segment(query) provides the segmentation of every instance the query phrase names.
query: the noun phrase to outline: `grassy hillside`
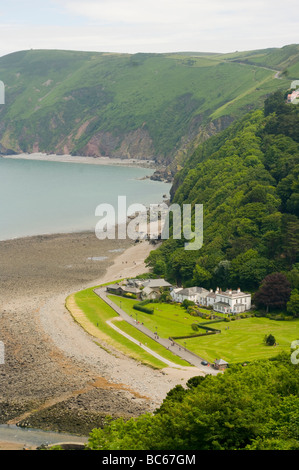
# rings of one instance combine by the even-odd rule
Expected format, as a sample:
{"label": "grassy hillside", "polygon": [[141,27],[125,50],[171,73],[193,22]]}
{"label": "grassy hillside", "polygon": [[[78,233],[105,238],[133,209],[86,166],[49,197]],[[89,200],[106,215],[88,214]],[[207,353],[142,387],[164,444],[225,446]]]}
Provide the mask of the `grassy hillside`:
{"label": "grassy hillside", "polygon": [[[197,143],[226,127],[235,119],[261,104],[266,95],[277,89],[288,89],[292,72],[296,78],[298,62],[298,46],[289,46],[283,50],[266,50],[265,61],[260,61],[261,53],[254,52],[249,54],[255,60],[247,63],[247,58],[231,55],[189,53],[175,54],[113,54],[88,52],[32,50],[10,54],[0,58],[0,77],[6,86],[6,104],[1,106],[0,144],[3,152],[7,149],[17,152],[71,153],[75,155],[101,155],[146,158],[154,158],[157,162],[172,163],[173,173]],[[275,70],[288,62],[289,75],[279,79],[275,78]]]}

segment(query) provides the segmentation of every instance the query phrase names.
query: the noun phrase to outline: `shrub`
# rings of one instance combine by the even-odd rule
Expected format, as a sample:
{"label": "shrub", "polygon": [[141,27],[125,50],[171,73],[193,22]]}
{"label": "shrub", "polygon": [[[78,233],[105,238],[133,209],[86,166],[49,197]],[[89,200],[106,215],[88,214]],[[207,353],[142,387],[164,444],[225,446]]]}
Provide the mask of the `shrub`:
{"label": "shrub", "polygon": [[266,335],[264,339],[265,344],[269,346],[273,346],[276,342],[275,337],[271,334],[267,335]]}
{"label": "shrub", "polygon": [[197,305],[192,301],[190,301],[186,299],[182,302],[182,308],[183,306],[186,310],[189,307]]}
{"label": "shrub", "polygon": [[136,304],[132,307],[135,309],[144,313],[151,314],[155,313],[154,312],[154,309],[151,309],[141,305],[137,304]]}
{"label": "shrub", "polygon": [[138,299],[137,298],[136,294],[130,293],[125,293],[124,292],[123,297],[134,299]]}

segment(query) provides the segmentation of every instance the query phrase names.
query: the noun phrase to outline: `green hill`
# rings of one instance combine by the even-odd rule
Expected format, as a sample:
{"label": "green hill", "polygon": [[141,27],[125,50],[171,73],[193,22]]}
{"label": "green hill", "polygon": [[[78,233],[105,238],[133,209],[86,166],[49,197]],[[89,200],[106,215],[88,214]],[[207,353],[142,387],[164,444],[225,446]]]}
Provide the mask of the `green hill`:
{"label": "green hill", "polygon": [[277,92],[266,99],[264,110],[253,111],[201,145],[186,163],[184,167],[175,177],[172,193],[172,202],[180,205],[187,204],[203,204],[204,218],[203,246],[200,250],[186,251],[183,246],[184,240],[170,238],[162,243],[161,247],[151,253],[147,261],[156,274],[187,286],[198,285],[208,288],[238,288],[254,291],[266,275],[277,271],[289,273],[297,280],[292,287],[298,287],[299,273],[299,177],[299,106],[285,103],[284,94]]}
{"label": "green hill", "polygon": [[[17,52],[0,58],[0,77],[6,87],[6,104],[0,107],[0,150],[18,152],[70,153],[74,155],[115,156],[154,159],[158,162],[168,165],[173,174],[201,141],[225,128],[237,118],[260,106],[266,96],[278,89],[286,90],[289,86],[291,78],[298,78],[299,45],[292,45],[284,48],[223,55],[194,53],[168,54],[118,54],[47,50],[33,50]],[[277,71],[285,72],[280,79],[275,78]]]}

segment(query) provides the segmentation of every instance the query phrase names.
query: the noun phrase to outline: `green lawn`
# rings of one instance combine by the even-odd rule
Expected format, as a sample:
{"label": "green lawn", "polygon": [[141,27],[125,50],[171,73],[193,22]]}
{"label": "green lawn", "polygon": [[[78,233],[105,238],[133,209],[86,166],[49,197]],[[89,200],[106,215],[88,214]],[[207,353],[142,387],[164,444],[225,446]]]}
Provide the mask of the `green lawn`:
{"label": "green lawn", "polygon": [[[287,321],[276,321],[265,318],[252,317],[228,322],[211,323],[211,326],[221,330],[221,334],[185,339],[178,341],[184,347],[186,342],[187,349],[212,362],[217,358],[221,358],[231,363],[240,362],[273,357],[282,351],[290,352],[290,346],[292,341],[299,339],[299,320]],[[125,312],[137,319],[153,332],[157,331],[161,337],[192,335],[194,332],[190,326],[195,322],[207,322],[197,317],[190,316],[185,309],[176,304],[152,303],[155,314],[151,315],[134,310],[133,306],[136,301],[112,295],[108,297],[123,308]],[[263,344],[264,335],[273,334],[278,344],[272,347]]]}
{"label": "green lawn", "polygon": [[189,315],[183,307],[181,307],[177,304],[155,303],[150,304],[150,308],[154,308],[154,315],[144,313],[133,309],[133,305],[138,302],[138,301],[112,295],[107,296],[119,306],[121,302],[121,307],[128,315],[132,315],[134,319],[144,323],[145,326],[153,332],[157,331],[160,336],[164,338],[167,338],[175,336],[192,335],[194,332],[191,327],[192,323],[207,321],[202,319],[199,317],[194,317]]}
{"label": "green lawn", "polygon": [[[187,348],[212,362],[217,358],[221,358],[231,363],[270,358],[275,356],[283,351],[290,352],[290,348],[291,342],[299,338],[299,320],[287,321],[276,321],[265,318],[253,317],[229,322],[217,323],[217,327],[221,330],[220,334],[184,340]],[[264,337],[270,333],[274,335],[277,345],[275,346],[266,346],[263,342]]]}
{"label": "green lawn", "polygon": [[[108,346],[110,345],[125,354],[141,362],[156,368],[164,368],[166,364],[145,351],[140,347],[110,327],[106,322],[116,317],[117,315],[114,310],[96,295],[93,291],[94,288],[90,288],[76,293],[75,298],[76,303],[91,323],[98,328]],[[173,354],[145,335],[144,335],[132,326],[123,321],[119,321],[115,323],[119,329],[123,329],[128,334],[155,351],[160,355],[173,362],[179,365],[189,366],[190,365]]]}
{"label": "green lawn", "polygon": [[[270,358],[283,351],[290,352],[290,346],[292,341],[299,339],[299,319],[290,321],[276,321],[265,318],[252,317],[229,322],[212,323],[211,326],[221,330],[220,334],[185,339],[176,341],[188,349],[211,362],[220,357],[230,363],[249,361],[260,359]],[[75,293],[75,299],[77,304],[87,317],[105,336],[106,343],[141,362],[146,363],[154,367],[161,368],[166,367],[164,363],[155,358],[111,328],[106,322],[116,317],[116,312],[97,296],[91,288]],[[135,319],[142,323],[153,332],[157,331],[159,336],[165,338],[195,334],[190,325],[195,322],[207,322],[201,318],[190,316],[182,306],[174,304],[153,303],[154,314],[150,315],[133,309],[133,305],[138,301],[109,294],[109,298]],[[114,324],[120,329],[155,351],[162,356],[176,364],[187,365],[177,357],[154,341],[124,321],[118,321]],[[264,337],[270,333],[274,335],[277,345],[272,347],[266,346],[263,342]]]}
{"label": "green lawn", "polygon": [[[176,364],[184,366],[190,366],[190,364],[176,356],[172,354],[172,353],[152,339],[145,335],[133,326],[129,324],[124,320],[118,321],[113,322],[117,327],[135,339],[139,341],[146,346],[161,356]],[[161,365],[161,360],[157,362]],[[163,362],[163,368],[165,365]]]}

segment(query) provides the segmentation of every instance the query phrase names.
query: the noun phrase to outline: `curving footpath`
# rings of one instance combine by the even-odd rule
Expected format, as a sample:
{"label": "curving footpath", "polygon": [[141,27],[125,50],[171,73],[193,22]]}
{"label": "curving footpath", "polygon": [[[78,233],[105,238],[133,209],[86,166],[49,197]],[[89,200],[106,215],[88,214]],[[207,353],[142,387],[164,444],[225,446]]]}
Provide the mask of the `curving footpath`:
{"label": "curving footpath", "polygon": [[[177,368],[184,369],[185,367],[172,362],[166,359],[155,352],[149,348],[145,345],[144,345],[137,340],[121,330],[121,329],[117,328],[112,322],[113,321],[106,321],[107,324],[116,331],[128,339],[132,342],[136,344],[143,349],[153,356],[160,360],[162,362],[170,366],[171,367]],[[114,318],[119,320],[119,317]]]}
{"label": "curving footpath", "polygon": [[[175,344],[169,339],[161,338],[143,325],[139,323],[108,298],[105,287],[103,287],[94,289],[94,292],[116,312],[121,318],[158,343],[168,349],[174,354],[207,374],[216,375],[221,371],[216,370],[211,366],[204,366],[202,363],[203,359],[184,348]],[[171,362],[159,355],[119,329],[111,322],[107,322],[110,326],[129,339],[137,344],[151,354],[172,367],[185,369],[185,367]]]}

